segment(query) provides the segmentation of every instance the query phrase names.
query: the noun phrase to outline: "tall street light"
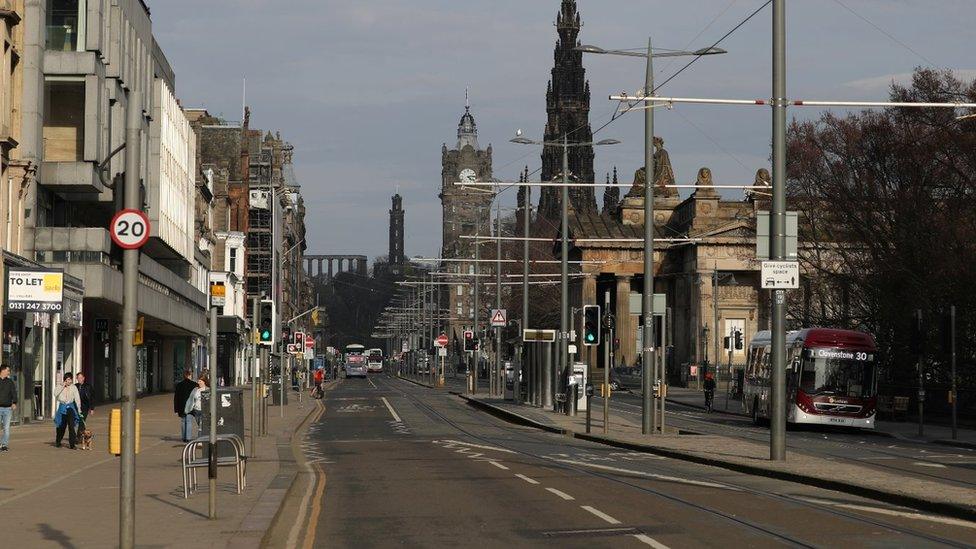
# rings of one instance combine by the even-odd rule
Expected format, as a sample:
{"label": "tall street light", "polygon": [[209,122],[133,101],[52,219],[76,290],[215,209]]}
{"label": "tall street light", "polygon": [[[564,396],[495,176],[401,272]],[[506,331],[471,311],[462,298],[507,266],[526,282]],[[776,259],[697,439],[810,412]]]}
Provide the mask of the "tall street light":
{"label": "tall street light", "polygon": [[[619,50],[608,50],[590,45],[579,46],[575,50],[587,53],[625,56],[646,58],[645,84],[643,93],[645,116],[644,156],[645,174],[644,227],[644,277],[641,314],[643,321],[642,378],[642,433],[646,435],[654,432],[656,423],[652,396],[653,384],[652,376],[657,378],[653,332],[652,302],[654,293],[653,252],[654,225],[653,214],[654,159],[653,152],[653,110],[652,99],[654,90],[653,81],[653,57],[701,56],[727,53],[722,49],[713,47],[692,51],[679,51],[653,52],[650,38],[648,38],[647,52],[639,52]],[[662,418],[665,400],[661,398]],[[662,372],[662,396],[663,394],[663,370]]]}
{"label": "tall street light", "polygon": [[[568,381],[567,377],[571,372],[568,349],[569,337],[568,270],[568,228],[569,182],[568,148],[577,147],[613,145],[621,142],[614,139],[607,139],[596,142],[570,143],[568,139],[568,134],[564,134],[561,141],[534,141],[521,136],[521,131],[511,142],[519,144],[562,147],[562,158],[561,229],[561,285],[559,363],[562,369],[563,385]],[[572,408],[567,406],[567,413]],[[566,395],[568,401],[571,395]]]}

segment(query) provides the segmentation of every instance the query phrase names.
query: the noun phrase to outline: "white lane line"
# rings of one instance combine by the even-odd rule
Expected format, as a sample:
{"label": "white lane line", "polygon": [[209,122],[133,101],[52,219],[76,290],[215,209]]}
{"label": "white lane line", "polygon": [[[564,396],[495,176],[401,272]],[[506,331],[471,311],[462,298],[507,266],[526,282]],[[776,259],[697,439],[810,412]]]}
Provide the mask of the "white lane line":
{"label": "white lane line", "polygon": [[915,462],[914,461],[914,465],[919,466],[937,468],[946,468],[946,466],[942,464],[937,463]]}
{"label": "white lane line", "polygon": [[545,489],[550,492],[567,501],[571,501],[575,499],[574,497],[566,493],[554,488],[548,487]]}
{"label": "white lane line", "polygon": [[372,379],[371,379],[367,377],[367,380],[369,383],[374,389],[378,387],[373,383]]}
{"label": "white lane line", "polygon": [[926,521],[967,528],[976,529],[976,522],[972,522],[948,517],[929,515],[908,511],[901,511],[890,509],[854,504],[844,503],[805,497],[800,497],[799,499],[812,503],[863,511],[886,515]]}
{"label": "white lane line", "polygon": [[401,418],[396,412],[390,403],[385,397],[381,397],[381,399],[384,403],[388,410],[391,414],[395,421],[402,422]]}
{"label": "white lane line", "polygon": [[634,470],[620,468],[603,465],[572,460],[556,459],[556,462],[600,469],[620,473],[632,474],[664,481],[680,483],[736,491],[741,491],[737,488],[723,484],[689,479]]}
{"label": "white lane line", "polygon": [[441,441],[432,441],[436,444],[441,443],[466,446],[469,447],[482,449],[496,451],[505,453],[514,454],[514,451],[503,448],[485,445],[482,445],[459,441],[453,440],[445,440]]}
{"label": "white lane line", "polygon": [[614,525],[621,524],[621,522],[613,517],[599,510],[587,505],[583,505],[581,508],[587,511],[609,523]]}
{"label": "white lane line", "polygon": [[540,484],[540,482],[530,477],[526,476],[522,474],[516,474],[515,476],[529,483],[530,484],[536,485]]}
{"label": "white lane line", "polygon": [[496,461],[489,461],[489,463],[490,463],[496,467],[503,470],[508,470],[510,469],[506,466]]}
{"label": "white lane line", "polygon": [[670,549],[667,545],[663,544],[644,534],[638,534],[633,536],[638,540],[656,549]]}

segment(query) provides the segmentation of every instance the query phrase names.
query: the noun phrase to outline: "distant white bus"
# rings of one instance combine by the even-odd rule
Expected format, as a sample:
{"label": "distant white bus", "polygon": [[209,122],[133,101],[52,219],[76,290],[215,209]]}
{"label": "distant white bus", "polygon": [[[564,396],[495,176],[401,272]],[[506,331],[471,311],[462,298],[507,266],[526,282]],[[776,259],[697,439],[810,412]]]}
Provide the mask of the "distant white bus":
{"label": "distant white bus", "polygon": [[380,373],[383,369],[383,354],[382,349],[374,348],[368,350],[366,354],[367,356],[367,371],[371,373]]}

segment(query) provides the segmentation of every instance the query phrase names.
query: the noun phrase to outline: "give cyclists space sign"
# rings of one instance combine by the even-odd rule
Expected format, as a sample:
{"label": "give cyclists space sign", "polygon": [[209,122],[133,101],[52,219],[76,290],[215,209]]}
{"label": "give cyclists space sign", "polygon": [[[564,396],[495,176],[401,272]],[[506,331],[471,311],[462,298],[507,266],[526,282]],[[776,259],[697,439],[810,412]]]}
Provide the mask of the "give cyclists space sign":
{"label": "give cyclists space sign", "polygon": [[124,249],[138,249],[146,243],[150,234],[150,222],[147,215],[142,211],[134,209],[123,209],[116,213],[110,224],[110,234],[114,243]]}

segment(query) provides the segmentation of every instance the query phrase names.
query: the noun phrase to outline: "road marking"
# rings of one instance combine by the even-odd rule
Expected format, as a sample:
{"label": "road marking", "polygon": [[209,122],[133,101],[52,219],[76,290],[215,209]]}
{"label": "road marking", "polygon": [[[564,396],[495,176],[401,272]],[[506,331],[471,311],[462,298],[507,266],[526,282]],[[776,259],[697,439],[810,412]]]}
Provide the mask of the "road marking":
{"label": "road marking", "polygon": [[556,462],[595,468],[620,473],[633,474],[665,481],[729,490],[734,491],[741,491],[737,488],[723,484],[704,481],[700,481],[671,476],[613,467],[599,464],[570,460],[555,459]]}
{"label": "road marking", "polygon": [[649,536],[645,534],[638,534],[633,536],[638,540],[656,549],[669,549],[669,547],[655,540]]}
{"label": "road marking", "polygon": [[908,518],[973,529],[976,529],[976,522],[972,522],[954,518],[929,515],[908,511],[902,511],[856,504],[844,503],[805,497],[799,497],[798,499],[812,503],[863,511],[892,516]]}
{"label": "road marking", "polygon": [[447,444],[467,446],[469,447],[495,451],[513,454],[516,452],[503,448],[496,447],[492,446],[475,444],[471,443],[453,440],[437,440],[432,442],[435,444]]}
{"label": "road marking", "polygon": [[574,497],[566,493],[554,488],[548,487],[545,489],[550,492],[567,501],[571,501],[575,499]]}
{"label": "road marking", "polygon": [[[306,461],[306,468],[311,477],[310,482],[296,515],[297,519],[290,530],[287,542],[287,547],[297,547],[298,543],[300,528],[306,515],[306,510],[313,493],[319,480],[319,476],[313,467],[311,462]],[[319,421],[326,411],[326,407],[324,403],[319,404],[320,409],[308,427],[305,436],[307,436],[312,427],[317,425],[317,421]],[[303,453],[307,452],[306,445],[314,445],[314,443],[305,443],[301,445],[303,449]]]}
{"label": "road marking", "polygon": [[621,523],[620,521],[609,515],[590,506],[584,505],[580,507],[585,510],[602,519],[610,524],[616,525]]}
{"label": "road marking", "polygon": [[381,397],[381,399],[384,403],[391,414],[395,421],[402,422],[401,418],[400,418],[390,403],[385,397]]}
{"label": "road marking", "polygon": [[917,466],[929,467],[936,468],[946,468],[946,466],[942,464],[936,463],[916,462],[912,463]]}
{"label": "road marking", "polygon": [[373,383],[372,379],[371,379],[367,377],[367,380],[369,383],[374,389],[378,387]]}
{"label": "road marking", "polygon": [[508,470],[510,469],[506,466],[496,461],[489,461],[489,463],[490,463],[496,467],[503,470]]}
{"label": "road marking", "polygon": [[536,480],[522,474],[516,474],[515,476],[522,479],[530,484],[536,485],[541,484]]}
{"label": "road marking", "polygon": [[321,481],[319,484],[312,501],[312,511],[309,518],[308,529],[303,545],[304,549],[310,549],[314,546],[316,532],[321,512],[321,506],[327,480],[325,472],[318,464],[313,467],[316,468],[321,476]]}

